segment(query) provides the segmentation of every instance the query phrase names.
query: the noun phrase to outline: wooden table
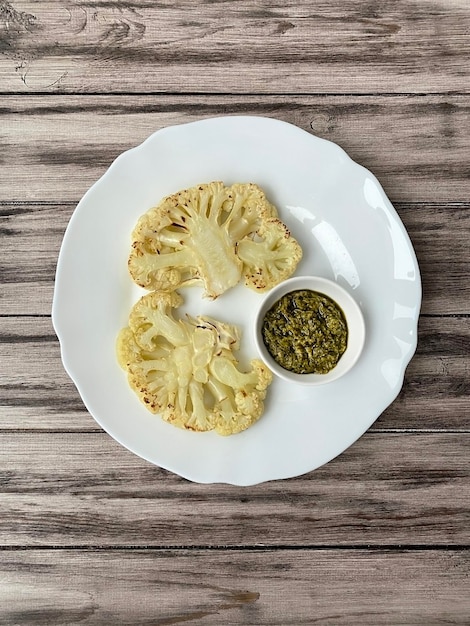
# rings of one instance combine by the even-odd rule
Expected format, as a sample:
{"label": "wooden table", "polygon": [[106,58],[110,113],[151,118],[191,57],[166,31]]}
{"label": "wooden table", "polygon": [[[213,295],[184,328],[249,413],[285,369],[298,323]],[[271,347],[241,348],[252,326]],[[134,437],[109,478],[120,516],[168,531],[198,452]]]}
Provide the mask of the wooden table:
{"label": "wooden table", "polygon": [[[470,203],[470,3],[466,0],[343,1],[169,0],[151,1],[14,0],[0,3],[1,384],[0,389],[0,624],[143,624],[155,626],[185,623],[293,625],[470,624],[469,501],[470,402],[469,247]],[[297,478],[245,488],[194,484],[137,458],[100,429],[84,408],[80,397],[64,371],[50,317],[56,260],[64,231],[78,200],[121,152],[136,145],[158,128],[211,116],[237,113],[274,116],[341,145],[351,156],[378,176],[408,230],[421,265],[424,293],[417,354],[409,366],[402,393],[358,442],[322,469]]]}

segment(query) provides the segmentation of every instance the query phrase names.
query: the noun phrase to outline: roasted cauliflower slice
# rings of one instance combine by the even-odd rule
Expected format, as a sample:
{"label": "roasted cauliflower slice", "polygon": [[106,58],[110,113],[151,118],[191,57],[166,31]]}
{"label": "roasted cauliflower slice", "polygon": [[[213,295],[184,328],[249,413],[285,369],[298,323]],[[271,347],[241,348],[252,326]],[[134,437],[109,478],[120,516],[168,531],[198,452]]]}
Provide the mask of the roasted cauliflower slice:
{"label": "roasted cauliflower slice", "polygon": [[206,431],[213,430],[225,436],[243,431],[259,419],[263,412],[266,391],[272,380],[272,373],[262,362],[256,359],[251,362],[251,369],[247,372],[240,371],[234,352],[239,349],[240,338],[238,329],[234,326],[220,322],[208,317],[176,319],[172,311],[182,303],[181,295],[174,292],[152,292],[142,297],[131,310],[127,327],[121,330],[117,340],[117,353],[119,364],[127,372],[130,385],[151,412],[160,414],[164,420],[182,428],[195,431]]}
{"label": "roasted cauliflower slice", "polygon": [[243,275],[247,286],[259,291],[266,291],[293,273],[302,256],[301,247],[277,216],[277,210],[267,199],[263,191],[253,183],[240,183],[227,187],[221,182],[213,182],[181,191],[165,198],[156,207],[152,208],[139,219],[132,235],[132,247],[128,263],[131,276],[138,285],[150,290],[170,290],[196,283],[203,285],[207,297],[214,299],[238,283]]}

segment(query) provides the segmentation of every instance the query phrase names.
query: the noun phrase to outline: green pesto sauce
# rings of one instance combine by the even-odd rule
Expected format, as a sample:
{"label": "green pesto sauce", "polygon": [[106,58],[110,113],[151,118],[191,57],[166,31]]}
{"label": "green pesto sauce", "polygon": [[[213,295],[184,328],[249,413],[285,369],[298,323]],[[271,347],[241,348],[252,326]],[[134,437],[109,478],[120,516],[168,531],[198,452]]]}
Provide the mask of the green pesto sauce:
{"label": "green pesto sauce", "polygon": [[347,347],[348,330],[346,320],[342,310],[332,299],[325,295],[311,290],[298,290],[286,294],[269,309],[263,320],[262,333],[263,341],[274,360],[285,369],[295,373],[304,374],[312,373],[325,374],[334,368]]}

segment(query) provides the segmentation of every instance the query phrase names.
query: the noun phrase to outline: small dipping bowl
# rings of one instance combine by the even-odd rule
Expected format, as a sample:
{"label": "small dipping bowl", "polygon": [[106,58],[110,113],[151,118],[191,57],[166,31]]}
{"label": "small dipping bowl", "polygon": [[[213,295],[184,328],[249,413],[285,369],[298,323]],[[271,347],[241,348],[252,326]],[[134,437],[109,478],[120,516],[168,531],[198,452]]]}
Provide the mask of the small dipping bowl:
{"label": "small dipping bowl", "polygon": [[[321,277],[309,276],[292,277],[274,287],[263,299],[255,318],[254,337],[258,351],[262,359],[274,374],[287,381],[307,385],[321,385],[338,379],[349,371],[356,363],[362,351],[365,340],[365,323],[360,307],[349,292],[335,282]],[[310,373],[302,374],[292,372],[284,368],[276,362],[269,352],[263,340],[262,329],[265,315],[277,301],[287,294],[299,290],[310,290],[326,296],[333,300],[342,311],[346,320],[348,331],[347,347],[335,367],[325,374]]]}

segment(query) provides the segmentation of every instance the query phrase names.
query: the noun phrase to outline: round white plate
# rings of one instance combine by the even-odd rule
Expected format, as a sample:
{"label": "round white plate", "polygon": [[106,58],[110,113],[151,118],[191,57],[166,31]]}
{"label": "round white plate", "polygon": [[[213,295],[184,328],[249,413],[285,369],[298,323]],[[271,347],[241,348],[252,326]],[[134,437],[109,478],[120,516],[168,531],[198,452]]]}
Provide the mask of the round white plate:
{"label": "round white plate", "polygon": [[[205,483],[219,482],[246,485],[304,474],[328,462],[357,440],[400,393],[405,369],[416,348],[421,285],[416,258],[406,230],[374,175],[351,160],[341,148],[282,121],[261,117],[235,116],[209,119],[159,130],[141,145],[120,155],[101,179],[94,184],[79,203],[66,230],[58,262],[52,314],[54,327],[60,341],[64,366],[77,387],[86,406],[99,425],[124,446],[141,457],[190,480]],[[148,412],[128,385],[125,373],[119,368],[115,355],[115,342],[119,329],[126,325],[130,308],[143,292],[133,284],[127,270],[131,232],[139,216],[165,196],[186,187],[217,180],[227,183],[254,182],[262,187],[305,252],[295,274],[313,274],[334,280],[350,291],[362,309],[366,325],[366,345],[356,366],[337,382],[311,389],[275,378],[269,390],[264,416],[245,432],[230,437],[181,431]],[[199,287],[180,290],[185,300],[181,313],[206,314],[237,325],[242,329],[241,363],[257,355],[251,330],[260,296],[240,284],[213,302],[202,299]]]}

